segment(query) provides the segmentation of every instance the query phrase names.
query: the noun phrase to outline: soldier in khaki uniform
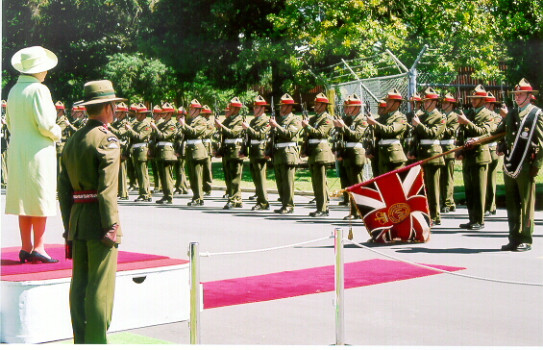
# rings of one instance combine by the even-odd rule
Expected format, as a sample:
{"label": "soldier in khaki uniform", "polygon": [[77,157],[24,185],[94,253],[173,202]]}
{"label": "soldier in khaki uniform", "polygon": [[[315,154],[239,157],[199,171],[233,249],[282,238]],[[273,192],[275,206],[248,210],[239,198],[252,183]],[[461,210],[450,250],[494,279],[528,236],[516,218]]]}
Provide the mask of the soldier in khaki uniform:
{"label": "soldier in khaki uniform", "polygon": [[287,93],[280,98],[280,116],[277,121],[273,118],[270,119],[271,131],[274,135],[274,152],[273,159],[275,175],[278,189],[282,204],[281,208],[274,210],[275,213],[284,214],[293,213],[294,209],[294,178],[296,167],[299,163],[299,150],[297,144],[297,136],[301,129],[301,121],[292,113],[293,107],[296,103],[290,95]]}
{"label": "soldier in khaki uniform", "polygon": [[[440,99],[439,94],[432,88],[427,88],[424,94],[423,103],[425,112],[420,116],[414,116],[412,120],[414,141],[409,152],[410,159],[422,160],[442,153],[440,141],[445,130],[445,126],[446,120],[442,113],[437,109],[437,104]],[[433,160],[427,162],[422,166],[424,173],[424,180],[432,225],[441,225],[439,196],[440,194],[440,172],[445,163],[442,156]]]}
{"label": "soldier in khaki uniform", "polygon": [[127,134],[130,138],[131,142],[131,156],[136,174],[139,188],[139,195],[135,200],[136,202],[141,201],[152,201],[150,190],[148,168],[147,164],[148,158],[148,144],[152,131],[150,124],[147,118],[149,112],[145,105],[141,103],[137,105],[136,116],[136,121],[132,124],[126,124]]}
{"label": "soldier in khaki uniform", "polygon": [[[536,178],[543,164],[543,113],[541,109],[530,103],[531,95],[535,95],[539,92],[533,89],[530,83],[524,77],[511,93],[514,94],[514,101],[518,107],[509,112],[494,132],[494,135],[505,131],[504,146],[504,177],[509,229],[508,243],[500,248],[505,251],[514,251],[521,252],[530,250],[533,242],[533,234],[535,225],[534,213],[536,198]],[[508,111],[504,107],[503,114]]]}
{"label": "soldier in khaki uniform", "polygon": [[[150,137],[148,145],[149,149],[148,154],[149,163],[152,171],[154,187],[151,191],[153,193],[157,193],[162,191],[161,180],[158,168],[158,161],[156,157],[157,151],[156,145],[158,141],[156,139],[156,134],[153,132]],[[152,117],[150,121],[150,125],[155,123],[155,126],[159,126],[163,121],[163,112],[160,106],[154,105],[152,112]]]}
{"label": "soldier in khaki uniform", "polygon": [[62,101],[58,101],[54,104],[57,112],[56,124],[60,126],[61,130],[61,140],[56,143],[57,159],[57,174],[60,174],[60,168],[61,164],[60,159],[66,142],[72,132],[76,128],[72,128],[71,124],[65,114],[65,106]]}
{"label": "soldier in khaki uniform", "polygon": [[207,121],[207,129],[203,139],[204,144],[206,148],[208,155],[208,159],[204,165],[203,174],[203,187],[204,195],[208,196],[211,195],[213,178],[212,169],[212,158],[213,154],[212,145],[212,138],[215,133],[214,121],[211,120],[212,111],[210,107],[206,105],[204,105],[200,114],[205,117]]}
{"label": "soldier in khaki uniform", "polygon": [[162,118],[161,123],[157,124],[151,121],[151,128],[153,129],[154,139],[156,140],[155,149],[155,154],[156,164],[159,176],[163,194],[162,198],[156,201],[157,204],[172,204],[174,187],[173,174],[174,165],[177,160],[174,149],[174,142],[178,131],[176,126],[176,122],[171,118],[175,110],[174,108],[170,103],[166,102],[161,107]]}
{"label": "soldier in khaki uniform", "polygon": [[328,138],[333,127],[332,117],[326,111],[329,104],[329,100],[323,93],[319,93],[314,100],[314,104],[315,115],[308,120],[303,119],[302,124],[304,132],[304,136],[307,147],[308,164],[311,175],[313,189],[316,200],[316,211],[310,213],[310,216],[316,217],[329,216],[328,201],[328,190],[326,172],[327,167],[335,162]]}
{"label": "soldier in khaki uniform", "polygon": [[267,136],[270,130],[269,118],[266,114],[266,107],[270,106],[262,96],[258,95],[253,102],[253,111],[254,117],[250,123],[244,122],[241,124],[248,134],[249,140],[249,155],[251,167],[251,173],[255,187],[256,197],[256,204],[252,208],[253,211],[258,210],[269,210],[269,205],[266,188],[267,172],[267,161],[265,153]]}
{"label": "soldier in khaki uniform", "polygon": [[90,115],[89,121],[67,141],[62,158],[63,164],[58,186],[61,211],[68,247],[72,246],[73,267],[70,291],[70,311],[75,344],[107,344],[106,334],[111,322],[113,306],[118,249],[122,234],[119,226],[120,222],[117,204],[117,189],[120,158],[120,145],[118,140],[105,126],[113,121],[115,110],[115,102],[125,100],[116,97],[111,82],[105,80],[86,83],[84,87],[84,100]]}
{"label": "soldier in khaki uniform", "polygon": [[404,114],[399,111],[400,105],[404,101],[400,93],[397,89],[392,89],[384,99],[387,104],[385,113],[376,120],[372,116],[368,116],[367,120],[374,130],[376,145],[376,163],[377,167],[373,168],[374,176],[380,175],[404,166],[407,160],[402,144],[403,135],[407,129],[407,120]]}
{"label": "soldier in khaki uniform", "polygon": [[[441,213],[455,212],[456,207],[454,200],[454,171],[456,159],[454,154],[451,153],[444,157],[445,166],[442,169],[440,179],[441,197]],[[449,93],[447,93],[442,100],[442,112],[444,113],[446,120],[444,133],[440,142],[443,152],[446,152],[455,148],[457,129],[458,131],[458,114],[453,110],[458,103],[456,99]]]}
{"label": "soldier in khaki uniform", "polygon": [[[343,136],[344,146],[342,160],[347,180],[345,187],[351,186],[363,182],[363,172],[366,161],[365,152],[363,141],[368,124],[366,118],[362,112],[362,101],[355,93],[345,100],[345,115],[344,119],[338,119],[334,120],[334,125],[338,133]],[[361,218],[355,205],[351,205],[350,214],[343,218],[346,220]]]}
{"label": "soldier in khaki uniform", "polygon": [[127,130],[126,126],[129,122],[127,117],[128,111],[128,107],[123,101],[116,105],[115,121],[108,126],[109,130],[118,138],[121,146],[121,159],[119,172],[118,191],[118,197],[122,200],[129,200],[127,173],[127,165],[129,158],[129,153],[130,139],[127,134]]}
{"label": "soldier in khaki uniform", "polygon": [[242,208],[241,187],[240,189],[243,161],[242,157],[240,154],[242,145],[243,119],[239,113],[243,105],[238,97],[234,97],[229,104],[229,112],[228,116],[222,124],[219,120],[215,120],[216,127],[221,131],[223,140],[223,149],[222,162],[225,175],[226,186],[228,191],[228,201],[223,209],[230,209],[235,207]]}
{"label": "soldier in khaki uniform", "polygon": [[[131,157],[130,148],[130,139],[128,143],[127,162],[126,161],[127,169],[127,175],[129,184],[128,191],[134,190],[138,189],[136,172],[134,167],[134,163]],[[132,125],[136,122],[136,118],[137,108],[138,104],[134,103],[130,105],[127,117],[126,118],[128,124]]]}
{"label": "soldier in khaki uniform", "polygon": [[[411,122],[415,116],[420,118],[424,113],[422,108],[423,102],[420,94],[415,92],[409,99],[410,107],[411,105],[411,110],[406,114],[407,122],[407,129],[404,134],[403,143],[403,148],[407,151],[413,148],[414,134],[414,128]],[[409,164],[415,161],[414,159],[408,159],[407,164]]]}
{"label": "soldier in khaki uniform", "polygon": [[[464,186],[469,217],[469,222],[464,224],[460,224],[460,228],[475,230],[479,230],[484,228],[484,209],[486,197],[486,188],[488,165],[491,160],[488,145],[477,145],[470,149],[465,149],[459,153],[457,158],[462,159],[463,169]],[[477,85],[470,97],[472,108],[466,117],[463,113],[458,116],[459,128],[459,136],[458,143],[461,145],[475,138],[487,136],[495,129],[493,117],[492,113],[484,106],[486,97],[488,96],[487,92],[482,85]]]}
{"label": "soldier in khaki uniform", "polygon": [[[499,161],[499,157],[497,153],[497,142],[494,141],[488,144],[491,160],[488,170],[487,179],[487,191],[485,203],[485,216],[496,215],[496,180]],[[500,106],[501,104],[491,92],[488,92],[488,96],[485,100],[485,106],[493,115],[495,128],[502,122],[502,118],[495,110],[496,106]]]}
{"label": "soldier in khaki uniform", "polygon": [[[175,190],[174,193],[187,194],[189,189],[187,178],[185,171],[186,159],[186,149],[185,144],[184,135],[179,129],[179,124],[177,124],[178,132],[175,139],[174,146],[175,152],[176,150],[177,161],[174,167],[174,169],[176,176]],[[178,108],[176,120],[182,117],[186,117],[187,113],[184,107],[182,106]]]}
{"label": "soldier in khaki uniform", "polygon": [[188,163],[190,185],[193,193],[192,199],[187,206],[201,206],[204,204],[203,195],[203,173],[204,165],[208,158],[207,150],[202,140],[207,132],[207,122],[206,118],[200,115],[202,106],[198,100],[193,99],[190,104],[187,120],[182,116],[178,117],[179,130],[184,136],[186,144],[186,159]]}

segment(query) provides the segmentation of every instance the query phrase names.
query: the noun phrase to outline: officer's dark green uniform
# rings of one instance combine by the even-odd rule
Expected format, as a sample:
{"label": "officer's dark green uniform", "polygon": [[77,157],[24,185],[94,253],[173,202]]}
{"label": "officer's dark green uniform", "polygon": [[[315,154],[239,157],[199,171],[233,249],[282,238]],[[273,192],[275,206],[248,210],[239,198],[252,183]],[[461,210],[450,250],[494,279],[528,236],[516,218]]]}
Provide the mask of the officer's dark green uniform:
{"label": "officer's dark green uniform", "polygon": [[[476,230],[484,227],[484,209],[486,194],[486,188],[488,165],[491,161],[488,145],[477,145],[471,149],[464,149],[462,152],[463,176],[466,199],[469,217],[469,223],[459,225],[462,228],[474,229]],[[493,116],[491,112],[483,106],[475,109],[471,109],[467,116],[469,120],[469,124],[461,124],[459,127],[459,144],[463,144],[471,139],[489,135],[494,130]],[[467,97],[470,98],[484,99],[487,95],[486,90],[480,84],[475,88],[474,95]]]}
{"label": "officer's dark green uniform", "polygon": [[127,163],[129,162],[130,140],[127,134],[127,130],[126,126],[129,122],[128,118],[125,116],[128,111],[128,107],[122,102],[117,105],[117,119],[107,128],[118,138],[121,146],[121,160],[119,172],[118,191],[118,197],[125,200],[129,198],[127,174]]}
{"label": "officer's dark green uniform", "polygon": [[[494,141],[488,144],[491,160],[489,164],[487,176],[487,188],[485,204],[485,215],[487,216],[496,214],[496,194],[497,176],[499,160],[500,158],[497,153],[497,142]],[[501,105],[501,102],[497,101],[493,94],[489,92],[489,96],[485,100],[487,107],[493,114],[495,128],[499,125],[502,119],[500,115],[494,111],[495,105]]]}
{"label": "officer's dark green uniform", "polygon": [[[185,124],[179,127],[179,132],[184,134],[186,145],[186,158],[188,165],[190,185],[193,193],[192,200],[187,204],[190,206],[200,206],[204,204],[203,195],[203,172],[204,164],[208,158],[207,150],[202,140],[207,131],[207,121],[205,117],[198,115],[203,106],[195,99],[191,101],[188,119]],[[191,117],[192,110],[198,110],[198,114]]]}
{"label": "officer's dark green uniform", "polygon": [[[407,120],[405,115],[398,110],[387,113],[377,119],[377,123],[373,127],[376,140],[377,156],[377,169],[374,169],[374,176],[380,175],[393,170],[398,169],[404,166],[407,160],[402,144],[403,136],[407,128]],[[403,101],[401,94],[396,89],[392,89],[385,98],[386,100]]]}
{"label": "officer's dark green uniform", "polygon": [[[252,177],[255,187],[256,199],[256,203],[251,210],[264,210],[269,209],[269,205],[266,187],[267,161],[265,152],[266,148],[266,142],[270,130],[269,119],[270,119],[264,112],[261,115],[252,119],[246,131],[249,138],[249,155],[251,167],[250,168]],[[269,105],[262,96],[258,95],[255,99],[254,104],[255,107],[260,106],[265,107]]]}
{"label": "officer's dark green uniform", "polygon": [[[111,322],[114,296],[116,268],[118,251],[117,246],[122,235],[120,227],[117,232],[116,244],[106,245],[101,240],[105,232],[120,224],[117,203],[117,189],[120,158],[120,145],[118,139],[106,128],[104,123],[112,121],[114,111],[112,107],[106,105],[102,113],[109,111],[109,116],[96,116],[102,120],[92,118],[67,141],[62,158],[63,167],[59,180],[59,198],[63,222],[67,235],[67,240],[73,242],[72,256],[73,260],[72,279],[70,289],[70,310],[75,344],[84,343],[107,344],[106,333]],[[108,80],[85,83],[85,100],[91,104],[116,102],[123,99],[116,98],[111,84]]]}
{"label": "officer's dark green uniform", "polygon": [[208,153],[208,158],[204,165],[203,174],[203,190],[205,195],[210,195],[212,190],[213,179],[212,168],[212,159],[213,155],[212,144],[212,138],[215,133],[215,129],[214,122],[211,118],[212,112],[209,106],[204,105],[201,113],[206,119],[208,124],[206,132],[203,139],[204,144]]}
{"label": "officer's dark green uniform", "polygon": [[[543,115],[542,110],[526,101],[530,94],[537,94],[538,90],[533,90],[528,80],[522,79],[513,92],[520,108],[510,111],[497,128],[495,134],[506,132],[505,139],[504,173],[509,230],[509,243],[501,248],[502,250],[521,251],[531,250],[532,238],[534,227],[534,211],[536,199],[536,178],[537,174],[543,166]],[[526,142],[528,151],[523,159],[514,157],[517,151],[522,155],[526,149],[524,142]]]}
{"label": "officer's dark green uniform", "polygon": [[[225,180],[227,189],[228,201],[223,209],[229,209],[233,207],[242,207],[241,187],[240,189],[243,163],[243,159],[240,155],[241,147],[243,142],[242,138],[243,126],[242,128],[243,119],[241,115],[229,115],[224,121],[221,129],[223,145],[222,145],[224,152],[222,158],[222,163],[225,176]],[[234,108],[242,108],[243,106],[239,98],[235,97],[230,101],[230,111]]]}
{"label": "officer's dark green uniform", "polygon": [[[328,138],[333,127],[332,118],[325,110],[311,117],[308,121],[308,125],[304,126],[304,136],[307,143],[308,166],[311,173],[312,185],[316,201],[316,211],[309,214],[314,217],[323,216],[328,216],[329,212],[328,205],[328,190],[326,172],[326,167],[334,163],[334,158]],[[330,104],[328,99],[322,92],[315,97],[315,104],[322,104],[326,105]]]}
{"label": "officer's dark green uniform", "polygon": [[[366,162],[365,151],[363,141],[368,124],[365,115],[359,111],[362,106],[362,100],[355,94],[345,101],[345,106],[351,108],[359,107],[345,116],[343,119],[345,125],[335,128],[343,137],[344,143],[343,160],[343,164],[347,178],[346,187],[354,185],[363,182],[363,173]],[[355,205],[352,204],[350,214],[343,219],[355,219],[361,217]]]}
{"label": "officer's dark green uniform", "polygon": [[[301,122],[299,118],[292,113],[282,116],[280,115],[277,121],[279,125],[272,129],[275,138],[273,162],[275,175],[278,189],[282,204],[282,208],[273,211],[281,214],[292,213],[294,209],[294,179],[296,167],[299,163],[299,150],[297,144],[297,136],[301,129]],[[296,104],[289,94],[284,94],[281,98],[280,104],[293,105]]]}
{"label": "officer's dark green uniform", "polygon": [[[440,192],[441,212],[444,213],[456,210],[456,205],[454,199],[454,171],[456,159],[454,153],[450,153],[443,157],[445,165],[442,169],[440,179]],[[458,115],[453,109],[457,101],[449,92],[443,97],[442,104],[451,103],[449,112],[444,112],[446,120],[445,127],[440,144],[444,153],[455,148],[456,139],[456,135],[458,128]]]}
{"label": "officer's dark green uniform", "polygon": [[[177,125],[178,131],[174,143],[174,148],[176,152],[177,157],[177,161],[174,167],[174,171],[176,175],[175,189],[174,193],[184,194],[188,194],[189,187],[185,170],[186,160],[186,149],[185,145],[184,134],[180,131],[180,127],[178,123]],[[183,106],[178,108],[177,118],[184,116],[186,116],[186,111]]]}
{"label": "officer's dark green uniform", "polygon": [[[425,92],[425,96],[423,100],[425,108],[430,108],[420,118],[420,123],[413,128],[414,141],[410,153],[414,154],[419,161],[442,153],[442,149],[440,143],[445,127],[446,120],[443,115],[436,107],[437,101],[441,98],[433,88],[428,88]],[[424,180],[431,219],[434,225],[441,225],[439,198],[440,190],[440,186],[439,182],[441,169],[445,164],[442,156],[425,163],[422,167],[424,172]]]}
{"label": "officer's dark green uniform", "polygon": [[155,158],[157,162],[157,167],[162,187],[163,197],[156,202],[159,204],[171,204],[173,200],[174,182],[173,177],[174,165],[177,160],[174,149],[174,142],[178,131],[176,126],[176,122],[171,118],[171,114],[174,112],[174,108],[168,103],[164,103],[162,106],[162,110],[165,116],[162,122],[156,126],[158,128],[153,132],[155,135],[156,145]]}
{"label": "officer's dark green uniform", "polygon": [[131,128],[128,128],[127,133],[131,141],[131,156],[138,181],[139,191],[139,197],[134,201],[151,201],[151,195],[150,190],[148,169],[147,165],[148,157],[148,144],[152,131],[149,120],[146,117],[147,109],[141,102],[138,106],[137,115],[137,120],[133,124]]}

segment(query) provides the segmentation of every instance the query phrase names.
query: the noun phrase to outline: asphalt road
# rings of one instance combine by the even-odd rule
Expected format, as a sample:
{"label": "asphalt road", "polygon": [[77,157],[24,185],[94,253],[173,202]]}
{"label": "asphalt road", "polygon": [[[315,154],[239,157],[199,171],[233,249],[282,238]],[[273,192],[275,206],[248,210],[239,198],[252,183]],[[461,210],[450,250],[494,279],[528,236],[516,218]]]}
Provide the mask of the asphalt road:
{"label": "asphalt road", "polygon": [[[505,210],[498,210],[497,215],[487,218],[486,227],[480,231],[459,230],[458,225],[467,221],[467,210],[461,207],[454,213],[444,214],[441,226],[433,229],[430,241],[425,244],[365,245],[368,235],[361,222],[353,223],[354,241],[369,247],[374,251],[346,242],[345,263],[373,259],[401,259],[419,263],[465,267],[459,273],[475,277],[471,278],[442,274],[345,290],[345,339],[347,344],[369,346],[380,345],[411,346],[543,346],[543,228],[543,211],[536,212],[536,227],[532,252],[500,252],[500,245],[507,243],[507,219]],[[341,219],[348,213],[348,208],[338,206],[336,198],[332,200],[330,218],[309,218],[308,213],[314,209],[309,196],[296,196],[295,214],[279,215],[270,211],[257,213],[249,211],[254,202],[246,199],[253,193],[244,193],[244,208],[223,211],[222,191],[214,191],[203,207],[193,208],[185,206],[191,195],[176,196],[173,205],[168,206],[149,203],[120,202],[120,213],[124,236],[121,250],[186,258],[189,242],[198,241],[202,252],[232,252],[275,247],[328,237],[336,227],[348,231],[349,223]],[[335,343],[334,292],[327,292],[277,300],[204,310],[201,315],[201,344],[329,345]],[[264,252],[206,257],[201,257],[201,281],[205,282],[334,264],[333,240],[329,239],[306,245]],[[181,344],[190,344],[187,321],[132,330],[130,332]],[[3,247],[19,245],[17,217],[3,214],[5,194],[2,189],[2,232],[1,243]],[[46,243],[62,243],[62,222],[59,215],[48,219]],[[270,194],[273,208],[278,208],[277,195]],[[534,283],[540,286],[523,285],[518,283]]]}

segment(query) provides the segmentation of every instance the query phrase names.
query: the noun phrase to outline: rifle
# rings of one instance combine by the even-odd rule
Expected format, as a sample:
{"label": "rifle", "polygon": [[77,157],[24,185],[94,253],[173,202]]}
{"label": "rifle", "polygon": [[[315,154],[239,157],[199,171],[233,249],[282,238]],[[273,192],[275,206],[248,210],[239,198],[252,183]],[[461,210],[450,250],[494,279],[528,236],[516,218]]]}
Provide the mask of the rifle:
{"label": "rifle", "polygon": [[[338,161],[342,160],[345,152],[345,147],[344,136],[343,132],[338,132],[335,136],[335,140],[333,140],[333,146],[332,148],[335,154]],[[334,120],[345,120],[345,110],[341,108],[337,100],[337,96],[334,94],[334,101],[335,107]]]}
{"label": "rifle", "polygon": [[[373,125],[369,125],[364,131],[362,141],[367,157],[375,157],[377,154],[375,144],[375,138],[374,129]],[[371,110],[369,102],[370,101],[366,101],[364,107],[364,112],[366,117],[371,116]]]}
{"label": "rifle", "polygon": [[[239,156],[242,158],[247,157],[249,153],[248,150],[250,141],[249,140],[249,135],[246,129],[242,130],[241,138],[242,138],[241,148],[239,152]],[[247,111],[246,107],[245,106],[241,111],[242,117],[242,121],[246,123]]]}
{"label": "rifle", "polygon": [[[303,157],[308,156],[309,142],[309,136],[305,135],[303,144],[300,151],[300,155]],[[302,108],[302,119],[307,121],[309,118],[305,103],[303,102],[301,92],[300,95],[300,105]]]}
{"label": "rifle", "polygon": [[[219,158],[223,156],[224,154],[223,139],[222,130],[217,129],[213,137],[215,141],[214,144],[214,156]],[[215,100],[214,105],[214,120],[217,121],[219,120],[219,105],[217,100]]]}
{"label": "rifle", "polygon": [[[273,158],[273,156],[275,148],[275,128],[271,128],[269,136],[269,139],[266,145],[265,153],[265,157],[271,159],[269,158]],[[271,101],[271,119],[275,120],[276,116],[275,117],[274,100],[273,96],[272,94]]]}

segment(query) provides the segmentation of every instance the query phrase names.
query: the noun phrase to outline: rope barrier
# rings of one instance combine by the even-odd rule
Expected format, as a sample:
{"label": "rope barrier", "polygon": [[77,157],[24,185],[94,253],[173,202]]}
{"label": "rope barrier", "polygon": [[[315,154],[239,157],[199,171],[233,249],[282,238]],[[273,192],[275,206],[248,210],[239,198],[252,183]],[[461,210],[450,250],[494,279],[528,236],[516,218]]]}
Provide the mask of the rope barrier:
{"label": "rope barrier", "polygon": [[361,248],[365,249],[382,256],[398,261],[413,265],[419,267],[460,277],[484,281],[499,283],[517,285],[533,286],[538,287],[543,287],[542,283],[521,282],[515,281],[501,280],[475,276],[445,270],[421,264],[413,262],[403,259],[392,256],[360,244],[351,240],[345,240]]}
{"label": "rope barrier", "polygon": [[332,234],[331,236],[328,236],[312,240],[297,243],[270,248],[266,248],[251,250],[240,251],[226,252],[222,252],[214,253],[206,252],[200,253],[200,257],[207,257],[224,255],[228,255],[243,254],[261,252],[277,250],[292,247],[294,247],[317,242],[334,238]]}

